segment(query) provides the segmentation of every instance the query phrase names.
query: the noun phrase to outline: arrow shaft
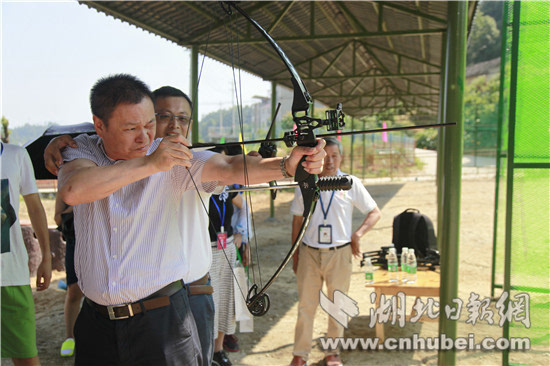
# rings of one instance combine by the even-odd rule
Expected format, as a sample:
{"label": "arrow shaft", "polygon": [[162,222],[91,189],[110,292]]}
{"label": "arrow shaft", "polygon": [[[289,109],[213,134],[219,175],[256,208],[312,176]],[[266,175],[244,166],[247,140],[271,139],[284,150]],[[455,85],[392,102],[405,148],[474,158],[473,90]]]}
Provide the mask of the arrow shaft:
{"label": "arrow shaft", "polygon": [[[429,128],[447,127],[456,125],[456,122],[451,122],[449,123],[443,123],[420,125],[385,128],[360,131],[339,132],[317,135],[318,138],[328,137],[343,136],[361,134],[366,134],[386,132],[390,132],[411,130]],[[200,147],[195,148],[191,145],[191,149],[202,149],[218,147],[223,146],[234,146],[238,145],[259,144],[263,142],[280,142],[285,140],[282,138],[276,138],[274,139],[269,139],[255,140],[239,142],[231,142],[220,144],[200,144]]]}

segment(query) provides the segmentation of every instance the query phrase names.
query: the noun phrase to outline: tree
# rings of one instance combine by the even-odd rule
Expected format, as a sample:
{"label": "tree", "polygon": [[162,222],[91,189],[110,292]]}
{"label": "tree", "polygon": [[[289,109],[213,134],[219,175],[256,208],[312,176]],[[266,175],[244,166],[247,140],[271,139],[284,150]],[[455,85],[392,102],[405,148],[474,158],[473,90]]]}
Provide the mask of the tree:
{"label": "tree", "polygon": [[490,60],[500,56],[501,44],[501,35],[495,19],[479,10],[476,15],[474,22],[473,28],[468,40],[467,65]]}
{"label": "tree", "polygon": [[465,119],[464,124],[465,128],[464,135],[464,141],[465,151],[473,148],[486,149],[495,149],[496,143],[497,109],[498,105],[500,81],[498,75],[494,76],[481,75],[467,83],[465,91],[465,104],[464,113]]}
{"label": "tree", "polygon": [[6,119],[3,115],[2,118],[1,123],[2,121],[1,138],[2,142],[7,143],[9,143],[9,136],[10,132],[8,127],[9,123],[8,119]]}
{"label": "tree", "polygon": [[481,1],[479,7],[480,11],[484,14],[492,17],[495,21],[499,30],[501,30],[502,24],[503,7],[506,3],[502,1]]}

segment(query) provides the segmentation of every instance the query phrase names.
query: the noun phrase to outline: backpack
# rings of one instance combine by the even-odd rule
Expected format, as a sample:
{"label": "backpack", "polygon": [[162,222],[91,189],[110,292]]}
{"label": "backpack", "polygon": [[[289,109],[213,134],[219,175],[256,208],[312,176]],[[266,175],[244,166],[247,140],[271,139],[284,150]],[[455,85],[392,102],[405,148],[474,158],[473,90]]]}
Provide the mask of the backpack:
{"label": "backpack", "polygon": [[392,241],[399,256],[403,247],[412,248],[414,249],[416,257],[421,259],[426,257],[433,252],[437,252],[437,245],[436,238],[432,221],[426,215],[422,214],[416,209],[409,208],[393,218],[393,234]]}

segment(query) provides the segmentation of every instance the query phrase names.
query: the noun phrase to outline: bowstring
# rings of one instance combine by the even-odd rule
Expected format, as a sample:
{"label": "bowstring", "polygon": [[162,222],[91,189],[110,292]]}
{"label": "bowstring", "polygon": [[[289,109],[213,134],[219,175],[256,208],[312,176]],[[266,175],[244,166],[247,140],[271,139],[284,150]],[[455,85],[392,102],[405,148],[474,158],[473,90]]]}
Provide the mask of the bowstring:
{"label": "bowstring", "polygon": [[[239,127],[242,141],[245,141],[244,130],[243,103],[242,92],[242,83],[240,63],[240,50],[239,35],[237,28],[236,21],[230,21],[231,28],[228,31],[230,35],[230,50],[233,78],[234,89],[239,120]],[[244,196],[246,207],[244,208],[246,212],[246,228],[249,239],[249,243],[246,244],[251,246],[250,234],[251,232],[248,217],[250,217],[250,223],[252,227],[255,251],[257,258],[258,274],[260,282],[260,288],[262,285],[261,270],[258,255],[259,252],[255,227],[255,222],[254,218],[251,192],[245,192]],[[244,145],[241,145],[242,149],[244,182],[246,186],[250,185],[246,155]],[[256,271],[254,270],[254,266],[251,262],[250,266],[252,270],[252,277],[253,283],[256,283]],[[237,68],[235,65],[235,50],[236,47],[237,61]],[[233,34],[235,34],[236,43],[233,40]],[[237,69],[237,76],[235,71],[236,67]]]}
{"label": "bowstring", "polygon": [[[198,186],[193,177],[189,169],[186,169],[195,189],[200,201],[203,208],[207,215],[210,227],[216,232],[215,227],[209,215],[209,211],[198,188]],[[197,81],[197,87],[196,85],[197,95],[204,65],[205,59],[206,59],[211,29],[210,29],[208,33],[200,69]],[[236,277],[235,273],[231,271],[236,283],[243,298],[246,303],[246,298],[244,293]],[[217,239],[218,246],[221,248],[225,258],[228,263],[231,264],[223,246],[220,241],[219,236]],[[185,138],[187,139],[191,130],[190,126],[187,130]],[[193,103],[191,114],[192,116],[196,106],[196,103]],[[195,121],[192,122],[195,123]],[[232,202],[229,203],[232,204]]]}

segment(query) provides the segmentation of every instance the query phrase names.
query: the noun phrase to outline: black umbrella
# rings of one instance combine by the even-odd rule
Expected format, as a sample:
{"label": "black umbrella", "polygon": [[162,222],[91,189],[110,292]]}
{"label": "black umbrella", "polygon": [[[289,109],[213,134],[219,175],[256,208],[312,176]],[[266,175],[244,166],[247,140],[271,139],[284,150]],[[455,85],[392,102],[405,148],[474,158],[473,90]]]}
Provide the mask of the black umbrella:
{"label": "black umbrella", "polygon": [[24,146],[27,150],[30,156],[34,168],[35,178],[38,179],[57,179],[57,177],[50,173],[45,167],[43,155],[44,151],[50,140],[58,136],[65,135],[69,135],[73,137],[85,133],[90,135],[96,133],[93,123],[88,122],[72,125],[54,125],[47,128],[42,135],[34,140],[27,143]]}

